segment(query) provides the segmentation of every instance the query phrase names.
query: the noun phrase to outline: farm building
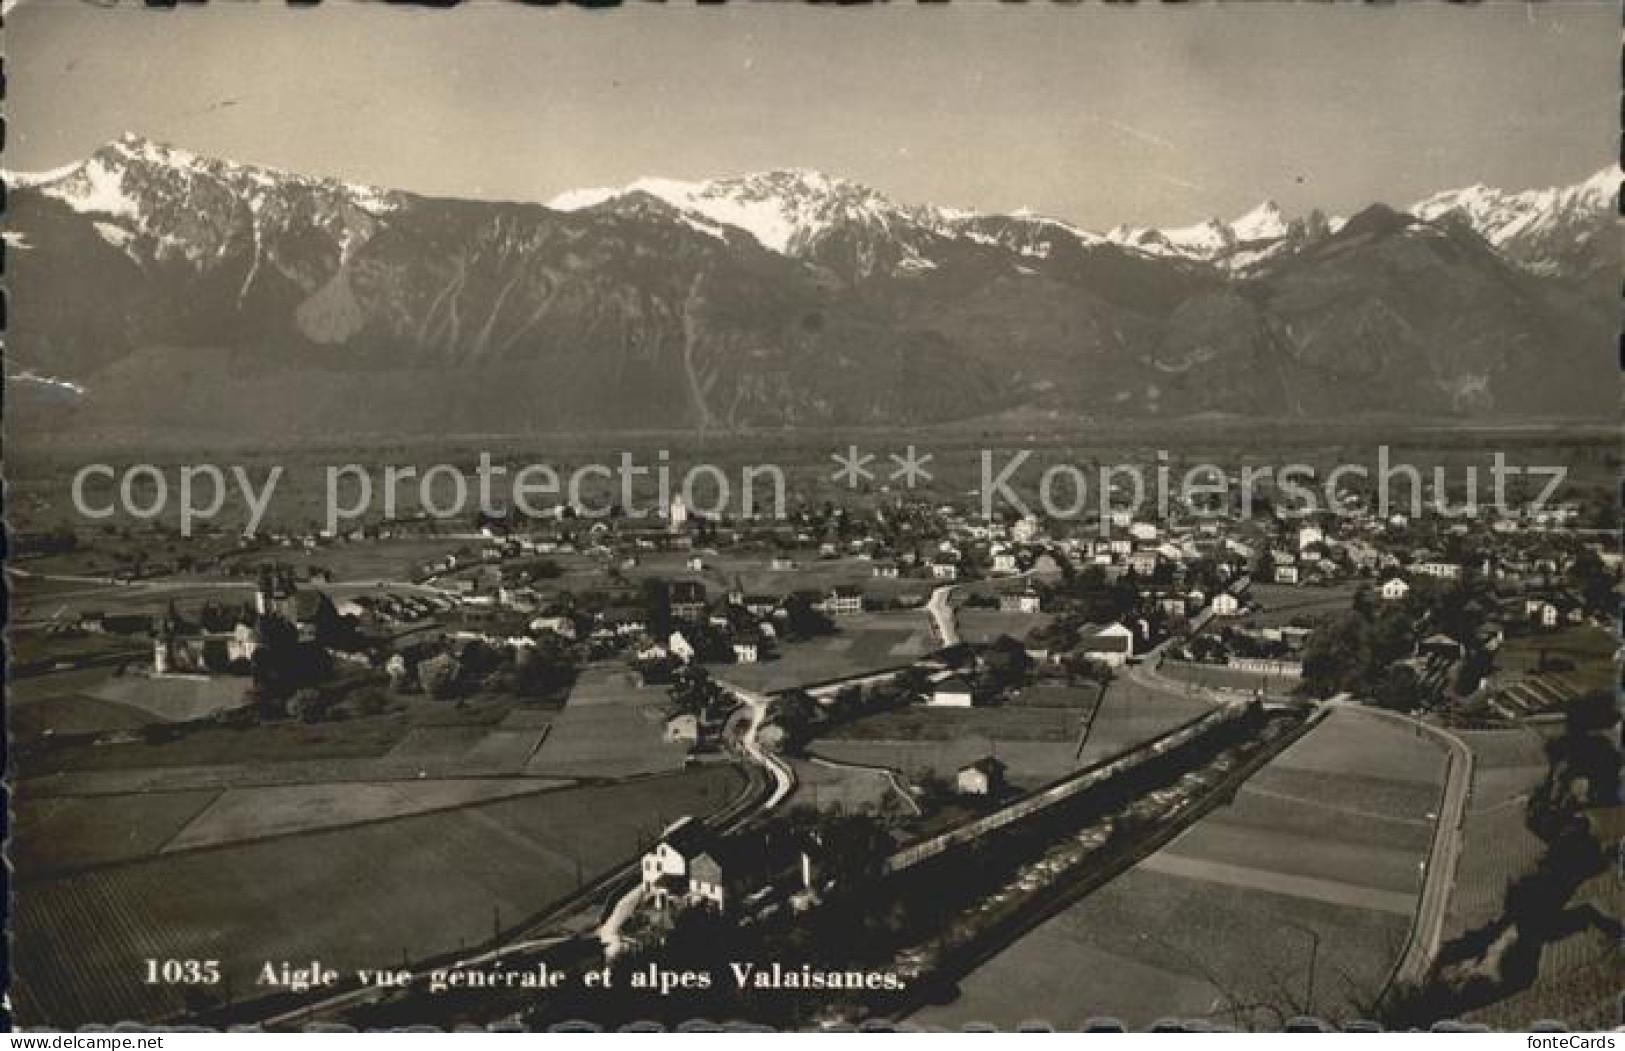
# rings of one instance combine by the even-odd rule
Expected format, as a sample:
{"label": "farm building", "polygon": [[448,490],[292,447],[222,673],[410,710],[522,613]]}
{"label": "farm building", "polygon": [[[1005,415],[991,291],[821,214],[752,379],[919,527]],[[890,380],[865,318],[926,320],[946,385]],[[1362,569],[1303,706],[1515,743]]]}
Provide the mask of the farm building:
{"label": "farm building", "polygon": [[1005,765],[997,757],[989,755],[958,769],[956,776],[956,790],[960,795],[998,796],[1004,788]]}
{"label": "farm building", "polygon": [[938,707],[958,707],[965,708],[972,707],[974,703],[974,693],[970,683],[964,677],[957,674],[950,674],[933,683],[928,705]]}
{"label": "farm building", "polygon": [[1042,603],[1041,597],[1037,591],[1031,588],[1007,591],[1000,594],[999,601],[1000,610],[1006,612],[1035,613],[1040,612]]}
{"label": "farm building", "polygon": [[1090,659],[1111,667],[1123,667],[1133,655],[1134,636],[1132,631],[1121,623],[1115,622],[1107,625],[1086,625],[1082,630],[1078,649]]}

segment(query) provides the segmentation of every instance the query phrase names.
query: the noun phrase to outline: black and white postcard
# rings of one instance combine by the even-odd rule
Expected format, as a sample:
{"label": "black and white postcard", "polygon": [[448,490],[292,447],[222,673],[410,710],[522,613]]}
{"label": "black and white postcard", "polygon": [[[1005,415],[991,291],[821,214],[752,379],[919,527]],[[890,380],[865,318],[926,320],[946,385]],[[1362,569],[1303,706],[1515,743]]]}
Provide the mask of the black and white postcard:
{"label": "black and white postcard", "polygon": [[1621,1024],[1620,585],[1620,3],[1028,3],[190,4],[5,0],[4,404],[10,1009],[16,1027],[506,1028],[1335,1029],[1601,1030]]}

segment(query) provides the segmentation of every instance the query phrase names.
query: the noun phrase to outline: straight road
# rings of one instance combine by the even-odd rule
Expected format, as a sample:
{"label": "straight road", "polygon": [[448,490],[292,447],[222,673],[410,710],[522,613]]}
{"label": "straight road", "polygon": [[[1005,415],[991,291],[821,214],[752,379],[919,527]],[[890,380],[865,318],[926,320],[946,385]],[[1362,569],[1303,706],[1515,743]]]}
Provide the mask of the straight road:
{"label": "straight road", "polygon": [[1423,889],[1405,951],[1395,966],[1388,985],[1421,983],[1439,952],[1447,909],[1454,886],[1463,836],[1463,822],[1474,769],[1474,756],[1470,747],[1457,736],[1449,731],[1402,714],[1334,699],[1327,706],[1347,705],[1391,721],[1405,724],[1440,741],[1447,750],[1447,770],[1433,839],[1425,866]]}

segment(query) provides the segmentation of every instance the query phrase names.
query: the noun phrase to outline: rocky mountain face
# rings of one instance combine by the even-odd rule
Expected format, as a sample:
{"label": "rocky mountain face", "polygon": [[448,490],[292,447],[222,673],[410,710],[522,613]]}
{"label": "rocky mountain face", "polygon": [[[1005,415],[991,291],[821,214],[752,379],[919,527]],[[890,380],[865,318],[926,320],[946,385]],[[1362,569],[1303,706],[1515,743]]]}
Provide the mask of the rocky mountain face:
{"label": "rocky mountain face", "polygon": [[808,171],[781,171],[696,183],[649,179],[624,189],[578,191],[541,206],[448,200],[235,164],[126,136],[66,170],[11,178],[7,236],[13,304],[8,344],[9,408],[27,432],[262,434],[298,438],[683,428],[728,429],[946,422],[1034,406],[1075,418],[1220,413],[1282,417],[1371,412],[1519,415],[1612,410],[1612,303],[1597,285],[1620,264],[1606,179],[1536,195],[1457,190],[1400,213],[1377,206],[1346,221],[1286,217],[1274,206],[1186,230],[1088,232],[1056,219],[896,204],[870,188]]}
{"label": "rocky mountain face", "polygon": [[1620,180],[1618,170],[1606,169],[1577,185],[1514,193],[1479,185],[1442,193],[1416,203],[1409,211],[1420,218],[1437,221],[1460,221],[1486,239],[1508,259],[1529,272],[1599,285],[1613,293],[1620,276],[1620,232],[1618,228]]}

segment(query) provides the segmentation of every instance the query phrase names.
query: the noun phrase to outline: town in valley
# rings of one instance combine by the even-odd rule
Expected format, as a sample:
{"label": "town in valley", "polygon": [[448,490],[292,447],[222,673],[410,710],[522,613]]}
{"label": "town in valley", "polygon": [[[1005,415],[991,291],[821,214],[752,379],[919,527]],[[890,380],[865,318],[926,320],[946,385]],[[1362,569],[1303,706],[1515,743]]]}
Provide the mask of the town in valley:
{"label": "town in valley", "polygon": [[[224,523],[183,538],[172,523],[47,524],[18,531],[10,567],[19,1006],[42,1016],[383,1024],[749,1017],[789,1026],[887,1020],[929,1025],[1021,1021],[1041,1003],[1008,1002],[1010,967],[1030,974],[1066,946],[1105,962],[1075,1010],[1139,1027],[1173,1015],[1224,1027],[1276,1028],[1299,1016],[1423,1025],[1444,1017],[1604,1009],[1619,926],[1606,898],[1611,836],[1612,613],[1621,571],[1604,490],[1580,478],[1556,499],[1486,520],[1376,512],[1374,494],[1353,486],[1320,513],[1258,496],[1249,515],[1215,501],[1062,520],[980,513],[972,494],[816,486],[780,517],[707,516],[675,497],[654,515],[401,515],[334,531],[292,520],[251,535]],[[321,981],[264,984],[267,949],[322,962]],[[160,925],[142,918],[135,896],[185,886]],[[50,486],[22,477],[18,497],[47,521]],[[39,954],[67,923],[81,933],[77,955]],[[704,977],[648,984],[646,970]],[[1283,962],[1247,969],[1235,952]],[[144,960],[192,962],[146,974]]]}

